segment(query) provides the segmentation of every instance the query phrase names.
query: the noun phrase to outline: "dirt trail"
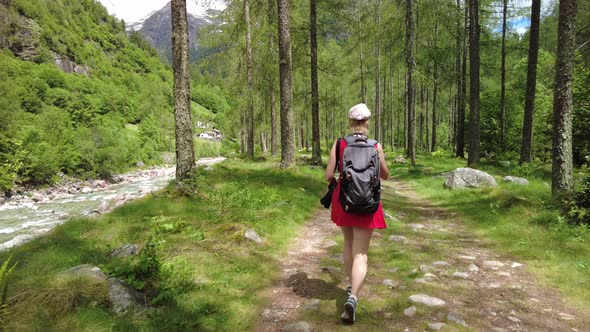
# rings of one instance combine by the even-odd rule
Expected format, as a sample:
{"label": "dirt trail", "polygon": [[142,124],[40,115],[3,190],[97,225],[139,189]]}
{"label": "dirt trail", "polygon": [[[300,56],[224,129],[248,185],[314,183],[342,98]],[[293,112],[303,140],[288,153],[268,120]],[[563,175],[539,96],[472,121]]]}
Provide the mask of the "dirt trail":
{"label": "dirt trail", "polygon": [[[357,322],[353,327],[340,325],[338,315],[346,296],[345,276],[341,268],[341,261],[340,233],[330,220],[328,210],[319,211],[303,229],[302,233],[292,244],[282,264],[282,279],[262,295],[268,299],[269,305],[264,309],[256,326],[255,331],[423,331],[440,329],[446,331],[590,331],[590,312],[567,308],[556,290],[540,286],[534,276],[527,271],[527,264],[512,257],[499,254],[490,249],[488,241],[477,237],[464,226],[455,214],[439,207],[417,195],[408,184],[394,180],[383,182],[383,203],[386,211],[390,211],[388,229],[377,231],[372,241],[369,256],[369,270],[357,310]],[[409,297],[424,294],[445,301],[443,306],[430,306],[420,303],[412,303]]]}

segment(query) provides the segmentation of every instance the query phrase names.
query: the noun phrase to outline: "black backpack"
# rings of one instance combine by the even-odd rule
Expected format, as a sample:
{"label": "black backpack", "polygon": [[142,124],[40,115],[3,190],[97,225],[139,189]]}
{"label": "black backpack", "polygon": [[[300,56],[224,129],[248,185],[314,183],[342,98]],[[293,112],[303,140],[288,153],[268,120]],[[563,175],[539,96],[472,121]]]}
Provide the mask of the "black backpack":
{"label": "black backpack", "polygon": [[360,136],[350,135],[344,138],[346,145],[341,158],[341,169],[340,176],[341,186],[339,200],[345,212],[352,214],[363,215],[372,214],[376,212],[378,208],[380,200],[380,160],[378,151],[376,147],[377,141]]}

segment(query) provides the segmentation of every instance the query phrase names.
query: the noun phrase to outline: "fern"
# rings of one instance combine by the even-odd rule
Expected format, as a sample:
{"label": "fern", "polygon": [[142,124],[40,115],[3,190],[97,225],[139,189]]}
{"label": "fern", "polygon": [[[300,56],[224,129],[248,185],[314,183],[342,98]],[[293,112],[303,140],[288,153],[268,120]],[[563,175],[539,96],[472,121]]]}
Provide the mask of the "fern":
{"label": "fern", "polygon": [[8,286],[8,279],[10,275],[13,271],[17,264],[16,262],[12,267],[8,268],[12,256],[10,256],[2,265],[0,268],[0,293],[1,291],[0,298],[0,330],[4,330],[5,323],[5,319],[9,313],[9,308],[7,300]]}

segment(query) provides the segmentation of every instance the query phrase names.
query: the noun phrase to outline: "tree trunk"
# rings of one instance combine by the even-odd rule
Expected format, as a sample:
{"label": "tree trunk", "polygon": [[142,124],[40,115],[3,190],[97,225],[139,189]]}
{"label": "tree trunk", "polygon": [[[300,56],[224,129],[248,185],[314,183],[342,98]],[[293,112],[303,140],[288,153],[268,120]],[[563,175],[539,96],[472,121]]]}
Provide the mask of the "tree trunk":
{"label": "tree trunk", "polygon": [[292,95],[291,66],[291,52],[290,39],[289,16],[289,0],[278,0],[278,23],[279,45],[279,63],[280,85],[281,145],[281,162],[280,167],[284,169],[295,165],[295,146],[293,122]]}
{"label": "tree trunk", "polygon": [[[436,137],[437,115],[437,103],[438,81],[438,60],[437,56],[435,56],[433,68],[433,90],[432,113],[432,133],[430,151],[433,152],[436,150]],[[434,47],[437,51],[438,27],[438,15],[436,17],[435,28]],[[451,126],[449,129],[453,128]]]}
{"label": "tree trunk", "polygon": [[506,40],[507,18],[507,14],[508,0],[503,0],[503,7],[502,30],[501,55],[501,100],[500,129],[500,140],[499,145],[501,150],[503,151],[505,147],[506,133],[506,105],[505,98],[506,66]]}
{"label": "tree trunk", "polygon": [[[359,48],[359,60],[361,84],[361,98],[362,102],[366,104],[366,87],[364,73],[364,44],[362,36],[361,36]],[[358,24],[358,32],[360,36],[362,33],[362,7],[361,9],[362,2],[359,0],[357,0]]]}
{"label": "tree trunk", "polygon": [[380,142],[383,140],[381,128],[382,115],[381,108],[381,98],[380,94],[381,86],[380,76],[381,72],[380,49],[381,45],[380,42],[381,38],[380,33],[380,20],[381,16],[380,9],[380,0],[377,0],[376,5],[376,31],[377,29],[376,38],[375,49],[376,53],[375,55],[376,59],[375,80],[375,114],[374,119],[375,131],[374,136],[376,140]]}
{"label": "tree trunk", "polygon": [[246,28],[246,57],[247,79],[247,96],[248,100],[247,119],[246,117],[248,135],[247,140],[247,146],[246,153],[248,158],[254,158],[254,108],[253,93],[252,72],[253,62],[252,58],[251,35],[249,8],[249,0],[243,0],[244,21]]}
{"label": "tree trunk", "polygon": [[[467,33],[468,25],[468,7],[465,3],[464,14],[464,28],[463,33],[461,33],[458,21],[457,29],[458,27],[457,48],[461,47],[459,43],[462,43],[463,52],[460,77],[458,80],[458,84],[457,121],[456,156],[461,158],[465,158],[464,151],[465,153],[465,104],[466,88],[467,80],[466,82],[467,64],[467,52],[465,39],[465,34]],[[458,4],[459,0],[457,0]]]}
{"label": "tree trunk", "polygon": [[480,89],[480,84],[479,69],[480,65],[479,44],[479,24],[478,20],[479,16],[479,0],[469,0],[469,35],[470,45],[469,49],[470,55],[470,91],[469,138],[468,161],[468,165],[473,166],[478,164],[480,159],[480,116],[479,112],[480,101],[479,97]]}
{"label": "tree trunk", "polygon": [[416,151],[415,146],[416,140],[415,115],[414,92],[413,82],[412,78],[415,64],[414,61],[414,15],[413,0],[406,0],[406,34],[405,38],[406,40],[405,51],[406,73],[406,106],[408,121],[408,138],[406,155],[411,159],[412,165],[416,165]]}
{"label": "tree trunk", "polygon": [[190,177],[191,173],[195,166],[195,160],[192,128],[193,124],[190,106],[190,78],[188,60],[188,27],[186,5],[186,0],[172,0],[171,6],[172,26],[173,69],[174,75],[174,101],[176,152],[176,179],[178,184]]}
{"label": "tree trunk", "polygon": [[317,23],[316,4],[316,0],[310,0],[310,34],[311,56],[311,88],[312,110],[312,162],[317,165],[321,165],[322,161],[321,154],[320,138],[319,109],[318,75],[317,68]]}
{"label": "tree trunk", "polygon": [[558,44],[557,51],[555,84],[554,88],[553,121],[552,190],[554,196],[573,192],[572,128],[573,91],[573,74],[575,58],[575,31],[576,9],[577,5],[576,0],[560,0],[559,5]]}
{"label": "tree trunk", "polygon": [[[268,92],[270,96],[271,129],[271,155],[275,156],[278,152],[278,134],[276,108],[275,74],[273,74],[269,79],[269,88]],[[274,37],[271,28],[273,26],[275,14],[274,10],[274,6],[275,0],[268,0],[268,20],[269,34],[268,32],[269,40],[269,47],[270,51],[274,53],[275,49],[274,42]]]}
{"label": "tree trunk", "polygon": [[530,163],[532,159],[533,119],[535,103],[536,77],[538,55],[539,43],[539,34],[540,16],[541,0],[532,0],[530,36],[528,61],[527,82],[525,101],[525,105],[522,136],[520,163]]}

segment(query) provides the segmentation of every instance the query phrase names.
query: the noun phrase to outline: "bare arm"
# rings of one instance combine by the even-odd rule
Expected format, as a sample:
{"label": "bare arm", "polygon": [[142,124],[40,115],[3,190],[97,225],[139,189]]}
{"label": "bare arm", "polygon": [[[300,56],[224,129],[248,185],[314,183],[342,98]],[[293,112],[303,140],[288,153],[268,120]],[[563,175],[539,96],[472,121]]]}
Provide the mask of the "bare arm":
{"label": "bare arm", "polygon": [[334,142],[330,152],[327,167],[325,171],[325,179],[329,182],[331,182],[334,177],[334,173],[336,165],[336,142]]}
{"label": "bare arm", "polygon": [[388,179],[390,174],[387,165],[385,157],[382,146],[378,142],[378,150],[380,161],[380,175],[381,179],[386,180]]}

